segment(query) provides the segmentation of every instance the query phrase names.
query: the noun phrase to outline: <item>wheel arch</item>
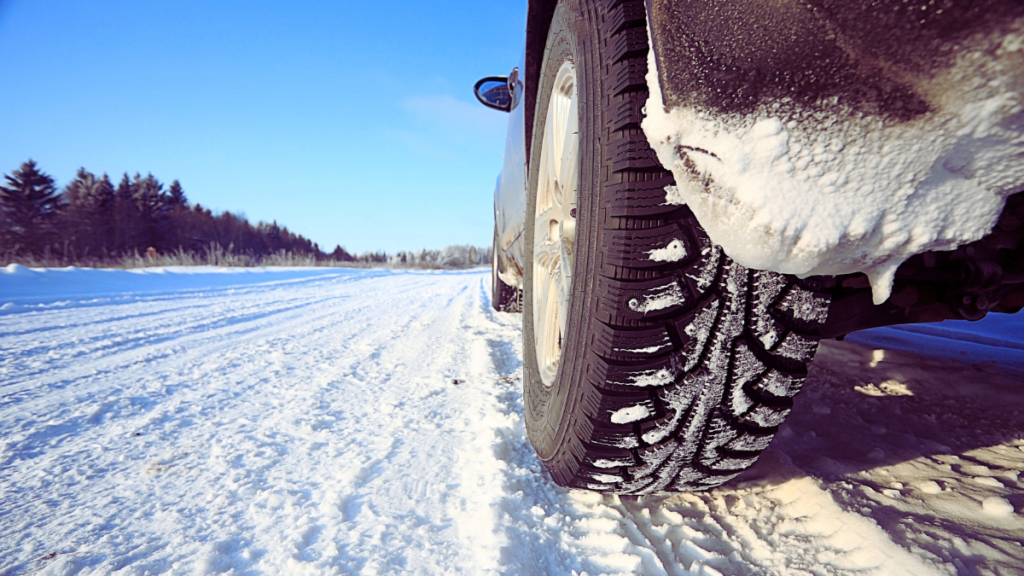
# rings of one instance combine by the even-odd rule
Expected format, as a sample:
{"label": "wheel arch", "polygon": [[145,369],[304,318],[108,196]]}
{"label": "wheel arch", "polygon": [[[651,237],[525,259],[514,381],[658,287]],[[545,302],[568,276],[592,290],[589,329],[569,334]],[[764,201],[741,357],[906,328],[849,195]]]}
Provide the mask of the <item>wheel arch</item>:
{"label": "wheel arch", "polygon": [[525,136],[524,140],[525,152],[525,157],[528,162],[531,154],[530,148],[535,114],[537,93],[546,42],[552,19],[554,15],[557,0],[529,0],[527,18],[525,50],[526,88],[526,97],[524,103]]}

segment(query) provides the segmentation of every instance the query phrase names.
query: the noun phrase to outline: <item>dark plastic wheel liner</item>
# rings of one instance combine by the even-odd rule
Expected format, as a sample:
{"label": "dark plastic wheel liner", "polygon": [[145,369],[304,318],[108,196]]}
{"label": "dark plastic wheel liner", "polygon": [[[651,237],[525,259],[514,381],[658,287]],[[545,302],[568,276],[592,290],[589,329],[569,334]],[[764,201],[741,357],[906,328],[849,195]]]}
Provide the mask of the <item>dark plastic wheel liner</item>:
{"label": "dark plastic wheel liner", "polygon": [[527,430],[534,448],[558,484],[620,494],[699,490],[722,484],[753,463],[772,438],[791,407],[817,346],[817,332],[828,316],[829,294],[814,290],[818,282],[742,268],[711,243],[687,207],[666,204],[664,186],[674,184],[670,174],[662,169],[639,127],[646,98],[647,36],[643,1],[588,1],[558,3],[549,33],[538,91],[530,167],[538,167],[546,113],[555,75],[566,59],[574,63],[578,94],[580,153],[575,259],[567,325],[561,340],[561,355],[553,383],[545,386],[538,367],[533,312],[533,252],[538,170],[531,169],[527,213],[524,312],[524,376]]}
{"label": "dark plastic wheel liner", "polygon": [[497,228],[495,228],[493,245],[492,250],[492,269],[491,273],[492,287],[491,299],[493,308],[497,311],[502,312],[521,312],[522,308],[522,299],[521,290],[517,287],[506,284],[500,277],[498,273],[499,269],[499,249]]}

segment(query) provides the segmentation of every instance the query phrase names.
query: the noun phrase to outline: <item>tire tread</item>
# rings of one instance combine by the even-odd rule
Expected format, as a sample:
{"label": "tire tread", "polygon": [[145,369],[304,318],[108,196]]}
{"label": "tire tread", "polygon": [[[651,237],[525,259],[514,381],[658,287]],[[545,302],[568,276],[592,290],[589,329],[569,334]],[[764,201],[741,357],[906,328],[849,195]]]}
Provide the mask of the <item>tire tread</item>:
{"label": "tire tread", "polygon": [[[816,281],[743,268],[712,243],[688,207],[667,203],[665,187],[675,184],[671,174],[663,169],[640,128],[647,92],[647,32],[643,1],[596,2],[602,64],[592,67],[605,76],[604,158],[597,286],[581,382],[570,437],[548,465],[556,482],[566,486],[626,494],[708,489],[725,482],[756,461],[791,408],[817,344],[817,335],[827,315],[829,298]],[[627,422],[612,422],[616,411],[642,406],[643,416]],[[668,250],[673,241],[680,250]]]}

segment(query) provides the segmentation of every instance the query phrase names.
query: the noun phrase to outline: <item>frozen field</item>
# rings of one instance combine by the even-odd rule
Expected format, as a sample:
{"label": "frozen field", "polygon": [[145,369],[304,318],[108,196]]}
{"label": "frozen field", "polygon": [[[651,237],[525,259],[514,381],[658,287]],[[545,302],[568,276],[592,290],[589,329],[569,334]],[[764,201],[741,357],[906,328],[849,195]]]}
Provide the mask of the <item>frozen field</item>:
{"label": "frozen field", "polygon": [[[495,313],[489,306],[489,272],[413,272],[319,269],[262,270],[156,269],[142,271],[32,270],[13,266],[0,270],[0,574],[616,574],[1022,574],[1024,550],[1024,318],[1019,315],[977,324],[878,330],[823,344],[792,416],[755,468],[726,486],[707,493],[623,499],[560,489],[541,471],[522,426],[520,316]],[[931,357],[910,353],[924,343]]]}

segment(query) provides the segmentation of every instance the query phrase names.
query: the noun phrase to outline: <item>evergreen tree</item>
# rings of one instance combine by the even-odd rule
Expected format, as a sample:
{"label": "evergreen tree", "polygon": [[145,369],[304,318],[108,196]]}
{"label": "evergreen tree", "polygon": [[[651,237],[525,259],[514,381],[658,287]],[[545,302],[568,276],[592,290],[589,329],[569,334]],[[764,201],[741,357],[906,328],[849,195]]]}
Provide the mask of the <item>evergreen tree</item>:
{"label": "evergreen tree", "polygon": [[112,239],[113,231],[113,212],[115,197],[114,188],[106,174],[99,178],[81,167],[75,177],[64,189],[65,206],[62,216],[61,232],[64,240],[74,249],[74,253],[79,259],[89,255],[98,256],[109,254],[113,247]]}
{"label": "evergreen tree", "polygon": [[114,227],[115,189],[107,174],[103,175],[89,191],[85,201],[92,217],[93,247],[96,254],[105,256],[113,252],[114,247],[113,243],[115,236]]}
{"label": "evergreen tree", "polygon": [[[7,262],[44,257],[48,263],[101,265],[117,261],[121,256],[145,253],[150,246],[165,253],[179,249],[203,259],[210,255],[244,257],[233,261],[257,263],[276,255],[308,257],[319,260],[328,258],[315,243],[274,222],[251,224],[243,214],[226,212],[216,215],[199,205],[190,205],[179,182],[175,180],[167,190],[151,173],[144,178],[137,172],[133,178],[126,173],[115,188],[107,174],[99,177],[83,168],[79,169],[74,179],[58,195],[53,179],[44,173],[30,160],[6,178],[6,185],[0,187],[0,258]],[[329,257],[336,261],[384,262],[388,257],[385,253],[365,254],[357,258],[339,246]]]}
{"label": "evergreen tree", "polygon": [[336,245],[336,247],[330,255],[333,260],[337,262],[350,262],[355,260],[355,257],[353,256],[342,247],[340,245]]}
{"label": "evergreen tree", "polygon": [[171,209],[170,197],[163,190],[163,185],[150,173],[144,178],[136,174],[133,184],[133,199],[138,219],[137,223],[138,227],[134,241],[135,248],[141,252],[153,247],[162,251],[171,247],[164,245],[164,241],[170,228],[169,216]]}
{"label": "evergreen tree", "polygon": [[80,167],[75,178],[64,188],[63,195],[64,201],[60,216],[60,227],[62,238],[71,248],[75,256],[80,257],[84,255],[90,247],[92,242],[92,229],[93,219],[85,202],[89,188],[95,185],[96,181],[95,175]]}
{"label": "evergreen tree", "polygon": [[125,172],[115,191],[115,196],[113,216],[115,235],[114,234],[113,250],[114,254],[128,254],[139,250],[137,240],[140,235],[140,218],[135,202],[135,185]]}
{"label": "evergreen tree", "polygon": [[171,200],[171,203],[177,206],[187,206],[188,202],[183,190],[178,180],[177,179],[173,181],[168,190],[168,194]]}
{"label": "evergreen tree", "polygon": [[14,251],[14,243],[8,239],[11,227],[6,212],[3,208],[2,200],[0,202],[0,258],[8,258]]}
{"label": "evergreen tree", "polygon": [[6,215],[5,231],[3,240],[7,248],[31,254],[41,254],[55,242],[56,234],[52,220],[60,205],[60,198],[57,192],[53,178],[38,170],[36,163],[30,159],[9,175],[5,175],[6,185],[0,185],[0,207]]}

